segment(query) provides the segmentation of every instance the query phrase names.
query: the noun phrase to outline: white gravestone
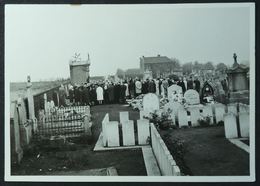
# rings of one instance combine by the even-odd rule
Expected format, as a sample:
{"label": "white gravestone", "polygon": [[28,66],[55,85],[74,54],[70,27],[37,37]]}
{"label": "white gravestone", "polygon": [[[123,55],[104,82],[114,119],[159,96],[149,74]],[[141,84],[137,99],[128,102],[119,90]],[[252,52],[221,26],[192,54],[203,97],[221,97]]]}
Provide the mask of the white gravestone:
{"label": "white gravestone", "polygon": [[178,119],[179,127],[188,126],[188,120],[187,111],[184,109],[179,109],[178,112]]}
{"label": "white gravestone", "polygon": [[149,112],[153,112],[157,110],[159,110],[159,100],[157,95],[152,93],[150,93],[146,94],[143,98],[143,109],[146,113],[146,111]]}
{"label": "white gravestone", "polygon": [[189,105],[193,105],[200,104],[200,99],[199,95],[197,91],[192,89],[190,89],[186,91],[184,95],[184,97],[186,101],[187,104]]}
{"label": "white gravestone", "polygon": [[238,136],[236,121],[236,115],[233,113],[226,113],[228,114],[224,114],[224,124],[225,134],[226,138],[237,138]]}
{"label": "white gravestone", "polygon": [[164,112],[170,112],[170,115],[172,120],[175,125],[176,121],[177,119],[178,121],[178,111],[179,109],[183,109],[183,105],[182,105],[178,102],[170,102],[166,104],[165,104],[164,108]]}
{"label": "white gravestone", "polygon": [[213,113],[211,105],[207,105],[203,107],[203,112],[202,113],[203,117],[210,117],[210,124],[213,124]]}
{"label": "white gravestone", "polygon": [[138,144],[142,145],[147,144],[149,144],[148,138],[150,137],[149,124],[149,120],[144,119],[142,120],[137,120],[137,124],[138,140]]}
{"label": "white gravestone", "polygon": [[108,147],[115,147],[119,146],[119,131],[118,122],[116,121],[110,121],[106,126],[106,133],[107,137]]}
{"label": "white gravestone", "polygon": [[[168,99],[171,101],[175,101],[174,100],[176,97],[176,95],[182,95],[182,87],[181,87],[177,85],[173,85],[169,87],[168,87],[167,91],[168,95]],[[176,101],[178,101],[177,99]]]}
{"label": "white gravestone", "polygon": [[189,106],[188,111],[190,111],[190,119],[192,126],[199,126],[198,120],[201,119],[200,109],[202,108],[198,107],[190,107]]}
{"label": "white gravestone", "polygon": [[129,113],[127,112],[121,112],[119,113],[120,115],[120,122],[121,124],[124,123],[124,122],[129,120]]}
{"label": "white gravestone", "polygon": [[123,144],[124,146],[135,145],[135,141],[134,128],[134,124],[132,120],[127,120],[129,121],[124,121],[122,124],[122,128]]}
{"label": "white gravestone", "polygon": [[249,112],[249,105],[243,104],[240,103],[239,106],[239,113],[245,113]]}
{"label": "white gravestone", "polygon": [[226,107],[228,108],[228,112],[232,112],[233,114],[237,115],[237,104],[230,104]]}
{"label": "white gravestone", "polygon": [[249,125],[250,127],[249,122],[250,124],[249,119],[249,113],[244,112],[239,114],[239,119],[240,129],[241,137],[249,137]]}
{"label": "white gravestone", "polygon": [[107,146],[107,134],[106,127],[109,122],[109,117],[108,113],[107,113],[104,118],[102,122],[102,130],[103,144],[104,147]]}
{"label": "white gravestone", "polygon": [[224,105],[220,104],[216,105],[215,106],[215,112],[216,124],[218,124],[218,122],[223,121],[224,122],[225,107]]}

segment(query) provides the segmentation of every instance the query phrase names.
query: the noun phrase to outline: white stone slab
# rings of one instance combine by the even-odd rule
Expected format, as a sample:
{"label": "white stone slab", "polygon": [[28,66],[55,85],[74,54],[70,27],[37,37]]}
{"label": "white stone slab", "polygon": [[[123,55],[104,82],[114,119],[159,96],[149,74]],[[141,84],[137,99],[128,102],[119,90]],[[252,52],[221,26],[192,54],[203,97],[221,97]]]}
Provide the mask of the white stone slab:
{"label": "white stone slab", "polygon": [[239,113],[246,113],[250,112],[249,107],[249,105],[243,104],[240,103],[239,106]]}
{"label": "white stone slab", "polygon": [[147,144],[149,144],[149,142],[148,138],[150,137],[149,124],[149,120],[144,119],[142,120],[137,120],[137,124],[138,140],[138,144],[142,145]]}
{"label": "white stone slab", "polygon": [[239,119],[240,129],[241,137],[249,137],[249,129],[250,125],[249,118],[249,114],[248,112],[244,112],[239,114]]}
{"label": "white stone slab", "polygon": [[129,121],[124,121],[122,124],[122,131],[123,141],[123,145],[126,146],[135,145],[134,127],[134,124],[132,120],[127,120]]}
{"label": "white stone slab", "polygon": [[127,121],[129,121],[129,112],[120,112],[119,114],[120,118],[120,122],[121,124]]}
{"label": "white stone slab", "polygon": [[237,114],[237,104],[230,104],[226,107],[228,108],[228,112],[231,112],[235,114],[236,116]]}
{"label": "white stone slab", "polygon": [[188,126],[188,120],[187,111],[184,109],[179,109],[178,112],[178,117],[179,127]]}
{"label": "white stone slab", "polygon": [[213,113],[211,105],[207,105],[203,107],[203,110],[202,115],[205,117],[210,117],[210,124],[213,124]]}
{"label": "white stone slab", "polygon": [[237,138],[238,136],[236,121],[236,117],[235,114],[231,113],[226,113],[228,114],[224,114],[224,124],[225,134],[226,138]]}
{"label": "white stone slab", "polygon": [[191,125],[194,126],[199,126],[198,120],[201,119],[200,109],[202,108],[198,107],[189,107],[188,109],[190,112],[190,117]]}
{"label": "white stone slab", "polygon": [[186,101],[187,104],[191,105],[200,104],[200,99],[199,95],[197,91],[192,89],[190,89],[186,91],[184,95],[184,97]]}
{"label": "white stone slab", "polygon": [[215,112],[216,124],[221,121],[225,122],[224,121],[225,107],[224,105],[220,104],[216,105],[215,106]]}
{"label": "white stone slab", "polygon": [[102,121],[102,133],[103,139],[102,137],[103,141],[103,146],[106,147],[107,145],[107,134],[106,127],[109,122],[109,117],[108,113],[107,113]]}
{"label": "white stone slab", "polygon": [[119,146],[119,133],[118,122],[116,121],[110,121],[106,126],[106,133],[107,137],[108,147],[114,147]]}
{"label": "white stone slab", "polygon": [[150,93],[146,94],[143,98],[143,110],[149,112],[153,112],[157,110],[159,110],[159,99],[157,95],[152,93]]}

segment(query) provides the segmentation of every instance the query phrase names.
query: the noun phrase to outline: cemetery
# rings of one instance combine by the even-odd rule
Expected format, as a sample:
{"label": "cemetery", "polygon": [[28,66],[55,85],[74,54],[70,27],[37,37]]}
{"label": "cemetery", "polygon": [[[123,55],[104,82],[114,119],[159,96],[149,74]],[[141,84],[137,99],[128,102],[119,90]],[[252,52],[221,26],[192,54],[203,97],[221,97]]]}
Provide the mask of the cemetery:
{"label": "cemetery", "polygon": [[[124,86],[128,86],[121,83],[100,85],[100,83],[95,84],[84,83],[80,86],[76,85],[74,87],[68,82],[41,92],[32,93],[32,83],[28,76],[25,97],[19,97],[11,102],[10,112],[11,150],[11,170],[13,175],[74,175],[119,176],[123,175],[130,176],[200,176],[249,175],[250,133],[250,109],[245,98],[237,99],[231,96],[228,103],[212,82],[205,81],[200,92],[195,88],[186,89],[180,82],[164,87],[159,91],[159,81],[156,85],[153,80],[146,80],[148,91],[131,94],[131,80],[129,84],[129,96],[126,96]],[[240,91],[249,93],[244,76],[248,69],[235,63],[228,73],[232,83],[231,95],[240,95]],[[89,55],[87,63],[80,61],[82,67],[78,68],[77,61],[70,63],[71,76],[75,84],[78,79],[82,82],[89,78]],[[120,92],[114,92],[116,100],[110,99],[109,86]],[[243,79],[242,88],[232,80],[237,78]],[[78,69],[82,73],[86,73],[83,78],[78,78]],[[92,100],[94,91],[97,100]],[[137,85],[141,83],[136,79]]]}

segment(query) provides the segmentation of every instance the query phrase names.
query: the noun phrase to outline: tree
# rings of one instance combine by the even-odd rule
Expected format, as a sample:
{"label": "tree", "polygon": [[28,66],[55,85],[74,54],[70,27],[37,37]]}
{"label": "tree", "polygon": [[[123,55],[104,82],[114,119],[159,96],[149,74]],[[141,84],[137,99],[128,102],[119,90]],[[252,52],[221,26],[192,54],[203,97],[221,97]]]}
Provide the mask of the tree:
{"label": "tree", "polygon": [[216,70],[222,72],[220,73],[225,73],[227,69],[227,66],[223,63],[218,63],[216,66]]}
{"label": "tree", "polygon": [[183,73],[187,75],[189,75],[192,71],[193,66],[192,62],[188,62],[188,63],[183,64],[182,69],[183,67]]}
{"label": "tree", "polygon": [[206,62],[208,63],[204,64],[204,69],[207,70],[214,70],[214,66],[213,66],[212,62]]}
{"label": "tree", "polygon": [[116,76],[122,79],[125,77],[125,72],[121,69],[117,69],[116,75],[118,75]]}

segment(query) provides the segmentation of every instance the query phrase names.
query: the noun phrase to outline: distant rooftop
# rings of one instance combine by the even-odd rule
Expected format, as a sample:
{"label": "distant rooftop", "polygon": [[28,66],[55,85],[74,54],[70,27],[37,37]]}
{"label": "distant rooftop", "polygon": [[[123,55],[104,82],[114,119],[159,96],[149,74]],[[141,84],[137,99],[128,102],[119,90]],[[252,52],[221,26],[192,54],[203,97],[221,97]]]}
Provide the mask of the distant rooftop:
{"label": "distant rooftop", "polygon": [[166,63],[173,62],[171,59],[166,56],[162,56],[158,55],[154,57],[145,57],[143,56],[142,58],[144,62],[144,63],[148,64],[149,62],[149,64],[156,63]]}

